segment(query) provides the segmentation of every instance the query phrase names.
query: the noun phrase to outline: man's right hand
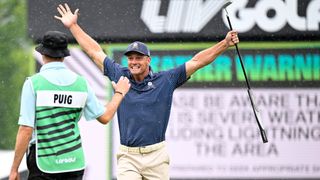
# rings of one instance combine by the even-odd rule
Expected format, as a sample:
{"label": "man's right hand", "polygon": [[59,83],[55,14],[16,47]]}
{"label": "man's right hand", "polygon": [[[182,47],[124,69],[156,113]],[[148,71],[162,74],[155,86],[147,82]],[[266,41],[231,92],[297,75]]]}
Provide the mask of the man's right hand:
{"label": "man's right hand", "polygon": [[74,13],[72,13],[68,5],[65,2],[64,6],[60,4],[57,8],[58,11],[61,16],[62,17],[56,16],[54,16],[55,18],[59,20],[63,23],[65,27],[70,28],[72,25],[77,24],[78,14],[79,9],[76,9]]}

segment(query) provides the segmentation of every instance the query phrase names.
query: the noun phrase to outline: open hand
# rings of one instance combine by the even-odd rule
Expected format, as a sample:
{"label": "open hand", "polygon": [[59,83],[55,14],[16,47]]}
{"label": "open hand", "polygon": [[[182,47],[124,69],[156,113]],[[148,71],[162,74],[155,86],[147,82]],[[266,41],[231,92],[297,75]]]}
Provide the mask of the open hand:
{"label": "open hand", "polygon": [[63,23],[65,27],[70,28],[72,25],[77,24],[78,14],[79,9],[76,9],[74,13],[72,13],[68,5],[68,4],[65,3],[64,6],[60,4],[57,8],[58,11],[61,16],[62,17],[56,16],[53,17],[59,20]]}

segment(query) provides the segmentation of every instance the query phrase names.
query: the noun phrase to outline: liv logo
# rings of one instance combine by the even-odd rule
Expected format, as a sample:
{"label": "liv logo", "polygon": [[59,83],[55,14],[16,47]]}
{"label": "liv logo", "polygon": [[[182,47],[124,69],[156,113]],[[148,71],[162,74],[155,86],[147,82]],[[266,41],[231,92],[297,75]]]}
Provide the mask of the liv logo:
{"label": "liv logo", "polygon": [[152,33],[176,33],[180,32],[191,33],[196,33],[202,30],[203,27],[219,12],[225,2],[221,0],[205,0],[207,1],[200,0],[170,0],[166,16],[159,15],[161,3],[161,0],[144,0],[141,14],[141,18],[148,27]]}
{"label": "liv logo", "polygon": [[77,160],[76,159],[75,157],[70,157],[68,158],[58,159],[56,160],[56,164],[73,163]]}

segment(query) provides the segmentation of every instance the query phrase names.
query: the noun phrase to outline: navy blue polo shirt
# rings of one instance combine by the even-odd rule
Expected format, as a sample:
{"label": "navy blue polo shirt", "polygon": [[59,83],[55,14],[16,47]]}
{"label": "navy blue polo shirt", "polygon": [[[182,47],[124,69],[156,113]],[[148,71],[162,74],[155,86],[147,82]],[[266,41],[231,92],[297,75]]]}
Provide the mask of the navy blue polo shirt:
{"label": "navy blue polo shirt", "polygon": [[120,76],[125,76],[130,80],[131,88],[120,105],[117,112],[120,135],[120,144],[132,147],[144,146],[154,144],[165,140],[165,135],[167,127],[171,109],[173,92],[176,88],[185,83],[187,79],[186,74],[186,69],[184,64],[172,69],[155,73],[151,71],[145,79],[141,82],[134,81],[128,68],[116,63],[107,57],[104,61],[104,74],[112,81],[117,82]]}

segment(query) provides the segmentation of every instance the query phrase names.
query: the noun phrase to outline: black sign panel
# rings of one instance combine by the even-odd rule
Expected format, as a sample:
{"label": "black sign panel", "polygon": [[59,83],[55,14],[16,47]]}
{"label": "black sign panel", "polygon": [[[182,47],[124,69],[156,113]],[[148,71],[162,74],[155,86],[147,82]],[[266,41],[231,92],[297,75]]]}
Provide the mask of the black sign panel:
{"label": "black sign panel", "polygon": [[[80,8],[80,15],[78,21],[85,31],[99,41],[130,41],[134,40],[149,41],[209,41],[223,38],[229,29],[222,6],[224,2],[223,0],[126,0],[119,1],[115,0],[93,0],[95,1],[83,0],[79,1],[75,0],[28,0],[28,15],[29,35],[37,42],[47,30],[59,30],[68,32],[59,21],[52,17],[59,14],[56,9],[59,3],[68,3],[73,12],[76,8]],[[271,40],[275,39],[286,40],[314,40],[320,37],[319,29],[320,17],[319,13],[320,5],[319,0],[258,0],[237,0],[227,7],[228,12],[234,29],[238,31],[242,40]]]}

